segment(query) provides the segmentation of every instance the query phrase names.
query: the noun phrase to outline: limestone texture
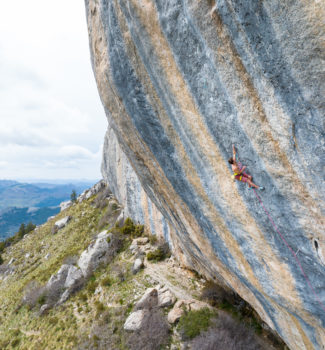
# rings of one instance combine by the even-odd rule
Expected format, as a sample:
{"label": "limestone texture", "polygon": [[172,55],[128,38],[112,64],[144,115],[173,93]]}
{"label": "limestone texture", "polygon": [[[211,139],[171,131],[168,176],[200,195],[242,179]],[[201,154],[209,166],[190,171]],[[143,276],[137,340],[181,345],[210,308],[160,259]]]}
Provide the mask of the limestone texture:
{"label": "limestone texture", "polygon": [[[170,0],[85,0],[93,71],[109,125],[105,140],[102,172],[113,193],[124,206],[125,213],[168,240],[177,258],[185,265],[232,288],[254,307],[263,320],[280,335],[291,349],[325,349],[325,322],[324,147],[325,137],[324,70],[325,1]],[[239,158],[253,177],[254,182],[265,187],[265,192],[256,192],[275,224],[269,219],[256,193],[243,183],[232,181],[228,159],[232,154],[232,143],[237,147]]]}

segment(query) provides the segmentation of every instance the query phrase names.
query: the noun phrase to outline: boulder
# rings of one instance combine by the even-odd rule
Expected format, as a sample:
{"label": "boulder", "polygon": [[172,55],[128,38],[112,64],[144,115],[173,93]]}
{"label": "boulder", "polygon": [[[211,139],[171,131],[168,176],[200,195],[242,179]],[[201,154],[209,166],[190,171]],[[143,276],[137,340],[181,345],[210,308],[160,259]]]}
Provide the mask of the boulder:
{"label": "boulder", "polygon": [[71,265],[65,264],[63,264],[59,270],[58,271],[58,272],[52,275],[46,285],[46,287],[49,291],[50,290],[55,287],[56,288],[63,288],[65,284],[66,279],[68,275],[68,273],[71,267]]}
{"label": "boulder", "polygon": [[134,239],[133,242],[135,241],[135,242],[138,246],[140,245],[144,245],[148,243],[149,243],[149,238],[147,237],[139,237],[141,238]]}
{"label": "boulder", "polygon": [[129,331],[137,331],[141,329],[146,317],[148,317],[150,313],[149,311],[145,309],[142,309],[131,313],[127,319],[124,325],[124,330]]}
{"label": "boulder", "polygon": [[173,308],[168,314],[168,322],[172,324],[179,320],[180,318],[183,314],[185,310],[188,311],[196,311],[206,307],[210,308],[212,307],[208,304],[194,299],[191,299],[187,300],[181,300],[177,301]]}
{"label": "boulder", "polygon": [[67,301],[70,296],[71,292],[70,289],[66,289],[62,294],[58,302],[57,301],[57,305],[61,305],[62,304],[66,301]]}
{"label": "boulder", "polygon": [[67,216],[55,222],[54,226],[58,227],[57,228],[57,230],[59,230],[65,227],[69,221],[70,221],[72,217],[71,216]]}
{"label": "boulder", "polygon": [[158,307],[165,308],[163,307],[168,307],[172,305],[176,302],[176,298],[172,292],[167,288],[165,287],[166,288],[159,289],[158,292]]}
{"label": "boulder", "polygon": [[133,240],[129,248],[131,250],[132,254],[136,254],[140,252],[143,253],[147,251],[151,248],[151,245],[149,243],[149,238],[147,237],[141,237],[139,238],[133,239]]}
{"label": "boulder", "polygon": [[78,262],[78,265],[82,271],[83,275],[86,276],[97,268],[100,263],[105,261],[107,257],[106,255],[108,251],[109,247],[109,243],[107,242],[108,234],[104,231],[100,233],[98,238],[92,243],[89,246],[81,255]]}
{"label": "boulder", "polygon": [[39,313],[40,315],[44,315],[50,308],[50,305],[46,304],[45,304],[41,306]]}
{"label": "boulder", "polygon": [[96,237],[97,239],[101,239],[106,238],[108,237],[108,233],[107,232],[109,231],[105,230],[103,231],[101,231]]}
{"label": "boulder", "polygon": [[132,254],[135,254],[139,252],[139,248],[138,245],[132,242],[129,248]]}
{"label": "boulder", "polygon": [[56,217],[54,216],[50,216],[49,218],[48,216],[47,222],[48,222],[54,218]]}
{"label": "boulder", "polygon": [[95,291],[94,294],[94,295],[101,294],[103,290],[102,286],[98,286]]}
{"label": "boulder", "polygon": [[143,260],[140,258],[136,258],[134,262],[132,268],[132,273],[134,274],[138,273],[143,266]]}
{"label": "boulder", "polygon": [[70,199],[69,201],[65,201],[60,203],[60,210],[61,212],[70,207],[73,203]]}
{"label": "boulder", "polygon": [[136,310],[147,309],[151,309],[157,306],[158,304],[158,292],[156,288],[148,288],[145,293],[141,298],[136,304],[134,308]]}
{"label": "boulder", "polygon": [[59,300],[57,303],[58,305],[61,304],[67,300],[72,292],[73,292],[74,288],[82,283],[84,278],[82,271],[75,266],[68,264],[63,264],[57,273],[52,275],[45,287],[49,295],[51,295],[53,300]]}
{"label": "boulder", "polygon": [[68,271],[64,285],[65,288],[71,288],[81,281],[83,278],[84,277],[82,272],[81,269],[78,268],[72,265],[71,265]]}

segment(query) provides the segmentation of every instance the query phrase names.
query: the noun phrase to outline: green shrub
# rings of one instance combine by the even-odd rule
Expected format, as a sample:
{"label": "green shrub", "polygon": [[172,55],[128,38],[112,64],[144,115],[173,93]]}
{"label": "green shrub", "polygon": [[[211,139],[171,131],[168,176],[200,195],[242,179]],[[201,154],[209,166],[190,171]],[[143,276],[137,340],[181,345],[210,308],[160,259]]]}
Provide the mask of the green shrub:
{"label": "green shrub", "polygon": [[14,339],[11,341],[11,346],[14,348],[18,346],[20,342],[20,339],[18,338]]}
{"label": "green shrub", "polygon": [[26,227],[26,233],[28,233],[32,231],[36,228],[36,224],[35,226],[32,222],[29,222]]}
{"label": "green shrub", "polygon": [[14,329],[13,331],[12,329],[11,336],[15,337],[18,337],[21,333],[19,329]]}
{"label": "green shrub", "polygon": [[87,302],[88,298],[86,294],[84,293],[80,293],[79,296],[80,299],[85,302],[86,300]]}
{"label": "green shrub", "polygon": [[24,223],[23,222],[20,226],[19,230],[16,234],[18,240],[22,239],[25,234],[27,233],[26,231],[26,227]]}
{"label": "green shrub", "polygon": [[58,318],[54,316],[55,317],[51,317],[49,320],[49,324],[54,325],[58,324]]}
{"label": "green shrub", "polygon": [[99,301],[97,299],[94,303],[97,313],[97,314],[102,313],[105,309],[105,305]]}
{"label": "green shrub", "polygon": [[160,261],[164,259],[164,255],[162,251],[159,248],[154,251],[150,252],[148,252],[146,256],[147,258],[147,260],[152,261]]}
{"label": "green shrub", "polygon": [[199,335],[202,331],[206,331],[209,327],[211,322],[211,318],[213,315],[212,311],[207,308],[203,308],[203,309],[195,311],[189,311],[184,313],[181,317],[179,321],[178,328],[183,339],[192,339]]}
{"label": "green shrub", "polygon": [[2,265],[4,261],[1,255],[0,256],[0,265]]}
{"label": "green shrub", "polygon": [[149,239],[150,244],[153,245],[157,243],[157,239],[158,240],[156,235],[150,234]]}
{"label": "green shrub", "polygon": [[133,237],[139,237],[143,235],[144,231],[144,225],[136,225],[135,228],[133,235]]}
{"label": "green shrub", "polygon": [[114,211],[118,209],[118,205],[116,203],[112,203],[111,208],[113,211]]}
{"label": "green shrub", "polygon": [[43,294],[39,296],[37,300],[38,304],[42,305],[45,304],[46,300],[46,296],[47,295]]}
{"label": "green shrub", "polygon": [[72,202],[76,202],[77,200],[77,195],[76,190],[72,190],[72,192],[70,196],[71,203]]}
{"label": "green shrub", "polygon": [[5,247],[5,243],[6,242],[2,241],[0,243],[0,253],[4,251]]}
{"label": "green shrub", "polygon": [[101,282],[101,285],[105,287],[110,286],[112,285],[113,281],[111,277],[109,276],[105,277]]}
{"label": "green shrub", "polygon": [[129,235],[131,235],[135,230],[135,226],[132,220],[128,217],[125,221],[123,226],[120,230],[122,234]]}
{"label": "green shrub", "polygon": [[94,293],[98,285],[98,283],[96,281],[92,280],[90,280],[87,286],[87,291],[92,294]]}
{"label": "green shrub", "polygon": [[147,260],[155,262],[161,261],[168,257],[170,257],[170,253],[169,248],[167,243],[165,243],[161,245],[154,251],[150,252],[148,252],[146,256],[147,258]]}

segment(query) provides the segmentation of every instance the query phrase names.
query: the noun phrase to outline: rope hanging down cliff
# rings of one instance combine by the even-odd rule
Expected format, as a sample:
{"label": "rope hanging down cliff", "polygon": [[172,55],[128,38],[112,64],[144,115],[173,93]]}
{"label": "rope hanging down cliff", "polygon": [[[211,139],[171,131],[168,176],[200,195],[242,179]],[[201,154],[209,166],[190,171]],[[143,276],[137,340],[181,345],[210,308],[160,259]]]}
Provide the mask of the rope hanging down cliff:
{"label": "rope hanging down cliff", "polygon": [[325,312],[325,307],[312,286],[310,281],[305,272],[299,259],[297,255],[294,251],[290,246],[284,237],[280,232],[277,227],[269,213],[266,209],[261,199],[256,192],[254,188],[253,189],[253,190],[256,196],[265,212],[274,228],[284,243],[288,248],[295,259],[303,275],[303,276],[314,295],[317,301],[320,305],[324,312]]}

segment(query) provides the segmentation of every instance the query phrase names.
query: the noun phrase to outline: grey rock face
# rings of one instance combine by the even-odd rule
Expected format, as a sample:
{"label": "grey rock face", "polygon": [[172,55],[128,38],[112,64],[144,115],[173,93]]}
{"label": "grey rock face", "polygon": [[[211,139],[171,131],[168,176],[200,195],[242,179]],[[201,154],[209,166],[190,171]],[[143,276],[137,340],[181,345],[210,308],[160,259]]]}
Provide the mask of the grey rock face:
{"label": "grey rock face", "polygon": [[[321,349],[325,341],[325,271],[324,267],[325,245],[324,160],[325,126],[323,43],[325,10],[322,2],[250,1],[204,1],[154,0],[149,2],[137,1],[85,0],[93,68],[102,102],[109,122],[109,129],[106,135],[102,170],[104,179],[125,208],[125,214],[146,225],[155,233],[166,236],[180,262],[211,278],[215,278],[232,288],[254,307],[263,320],[284,339],[291,349]],[[244,164],[256,184],[265,186],[265,191],[256,193],[240,182],[233,182],[228,161],[232,144],[236,144],[240,161]],[[274,223],[269,218],[266,209]]]}
{"label": "grey rock face", "polygon": [[97,183],[91,188],[84,191],[77,199],[80,204],[83,200],[89,199],[92,196],[96,194],[102,189],[106,186],[106,185],[105,181],[102,180]]}

